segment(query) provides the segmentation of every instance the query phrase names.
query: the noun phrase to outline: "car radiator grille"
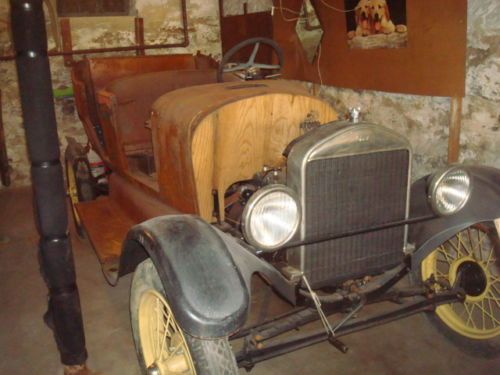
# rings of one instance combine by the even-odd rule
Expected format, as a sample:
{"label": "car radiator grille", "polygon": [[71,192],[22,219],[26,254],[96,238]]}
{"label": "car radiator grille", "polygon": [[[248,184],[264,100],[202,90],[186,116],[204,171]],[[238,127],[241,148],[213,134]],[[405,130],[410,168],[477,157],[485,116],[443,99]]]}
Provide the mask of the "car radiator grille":
{"label": "car radiator grille", "polygon": [[[406,210],[409,164],[409,150],[397,150],[310,161],[306,166],[304,207],[305,233],[303,238],[308,239],[317,238],[365,229],[378,225],[406,218]],[[392,228],[345,237],[302,247],[301,268],[311,283],[316,287],[367,274],[369,272],[380,272],[399,263],[403,258],[404,226]]]}

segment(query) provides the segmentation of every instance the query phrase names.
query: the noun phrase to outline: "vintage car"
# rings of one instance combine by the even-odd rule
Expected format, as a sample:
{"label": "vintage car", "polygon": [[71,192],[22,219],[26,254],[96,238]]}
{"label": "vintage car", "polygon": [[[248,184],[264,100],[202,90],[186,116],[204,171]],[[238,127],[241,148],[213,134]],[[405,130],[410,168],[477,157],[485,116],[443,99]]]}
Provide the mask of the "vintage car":
{"label": "vintage car", "polygon": [[[357,121],[339,121],[336,111],[326,102],[309,94],[302,84],[272,78],[283,62],[278,50],[279,65],[255,63],[259,42],[278,48],[272,41],[255,39],[230,51],[219,66],[208,57],[183,55],[84,59],[72,69],[78,109],[93,150],[101,156],[106,170],[97,177],[94,163],[88,159],[89,148],[70,139],[66,155],[67,182],[77,228],[93,244],[108,282],[114,286],[120,277],[134,271],[130,300],[132,329],[140,364],[146,374],[237,374],[239,366],[250,370],[255,363],[326,340],[343,353],[348,349],[341,336],[423,312],[460,346],[483,356],[497,355],[500,347],[499,261],[500,171],[491,167],[451,165],[411,183],[412,150],[406,138],[380,125]],[[257,273],[290,307],[286,313],[255,325],[246,324],[250,303],[251,277]],[[225,65],[240,47],[256,43],[248,63]],[[367,315],[364,306],[382,301],[385,307]],[[320,328],[296,332],[300,326],[320,320]],[[341,313],[335,321],[329,316]]]}

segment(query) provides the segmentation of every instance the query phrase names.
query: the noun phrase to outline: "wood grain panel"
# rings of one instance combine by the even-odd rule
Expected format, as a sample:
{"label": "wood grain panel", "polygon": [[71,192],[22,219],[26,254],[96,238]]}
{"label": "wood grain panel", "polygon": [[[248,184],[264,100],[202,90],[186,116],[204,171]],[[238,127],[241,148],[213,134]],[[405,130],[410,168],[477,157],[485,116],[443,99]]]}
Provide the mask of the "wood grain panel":
{"label": "wood grain panel", "polygon": [[[203,125],[199,127],[193,139],[192,146],[193,150],[204,150],[204,152],[197,152],[193,153],[193,160],[195,179],[197,185],[207,187],[204,189],[198,189],[198,196],[200,201],[205,203],[199,206],[200,216],[211,222],[213,205],[212,189],[214,185],[214,165],[215,145],[215,134],[218,120],[217,113],[205,118]],[[213,157],[207,157],[208,154]]]}
{"label": "wood grain panel", "polygon": [[[314,117],[322,124],[337,119],[336,112],[326,103],[313,97],[278,93],[248,98],[222,107],[202,120],[193,137],[192,156],[199,211],[200,216],[206,220],[212,219],[213,202],[212,189],[217,189],[219,196],[219,207],[224,207],[224,192],[232,183],[242,180],[249,179],[265,165],[272,166],[284,166],[286,159],[281,155],[287,144],[301,134],[300,125],[308,116]],[[220,212],[222,219],[224,212]]]}

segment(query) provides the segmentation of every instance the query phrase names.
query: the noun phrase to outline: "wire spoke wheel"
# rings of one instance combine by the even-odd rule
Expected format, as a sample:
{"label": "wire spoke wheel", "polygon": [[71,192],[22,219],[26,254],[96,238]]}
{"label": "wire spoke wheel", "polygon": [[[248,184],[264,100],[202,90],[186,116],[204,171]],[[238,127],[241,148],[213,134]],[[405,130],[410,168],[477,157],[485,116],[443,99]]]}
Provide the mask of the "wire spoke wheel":
{"label": "wire spoke wheel", "polygon": [[137,266],[131,285],[130,308],[132,331],[142,373],[148,375],[168,374],[203,375],[234,375],[239,374],[236,361],[227,337],[215,338],[199,338],[191,336],[184,331],[173,313],[172,306],[176,301],[169,301],[166,297],[164,289],[155,266],[149,257]]}
{"label": "wire spoke wheel", "polygon": [[476,340],[486,340],[494,338],[500,334],[500,287],[499,268],[500,241],[495,227],[490,227],[483,224],[476,224],[458,233],[436,249],[421,263],[422,280],[427,280],[433,276],[440,285],[461,286],[465,291],[466,297],[464,302],[441,305],[436,308],[436,315],[451,329],[461,335]]}
{"label": "wire spoke wheel", "polygon": [[76,177],[75,173],[74,168],[70,160],[66,160],[66,166],[67,188],[67,192],[70,199],[71,207],[76,227],[81,227],[81,222],[80,218],[76,209],[76,205],[79,201],[78,191]]}
{"label": "wire spoke wheel", "polygon": [[168,304],[162,295],[153,289],[144,292],[140,302],[138,318],[139,320],[139,333],[145,364],[149,373],[156,374],[196,374],[191,356],[184,335],[176,321],[172,312]]}

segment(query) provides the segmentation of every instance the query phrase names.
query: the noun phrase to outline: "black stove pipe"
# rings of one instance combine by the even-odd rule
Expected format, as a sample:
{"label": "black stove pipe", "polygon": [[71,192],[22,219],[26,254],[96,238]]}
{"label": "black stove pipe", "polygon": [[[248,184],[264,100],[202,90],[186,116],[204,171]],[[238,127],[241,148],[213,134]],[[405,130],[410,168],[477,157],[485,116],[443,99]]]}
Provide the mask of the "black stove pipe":
{"label": "black stove pipe", "polygon": [[35,219],[40,237],[39,250],[39,259],[41,272],[49,290],[48,312],[45,316],[45,321],[53,331],[63,365],[80,365],[85,363],[87,356],[80,303],[76,280],[75,268],[69,235],[66,205],[66,194],[64,186],[52,90],[50,68],[47,53],[47,39],[42,0],[10,0],[13,39],[16,51],[16,62],[24,124],[30,161],[34,198]]}

